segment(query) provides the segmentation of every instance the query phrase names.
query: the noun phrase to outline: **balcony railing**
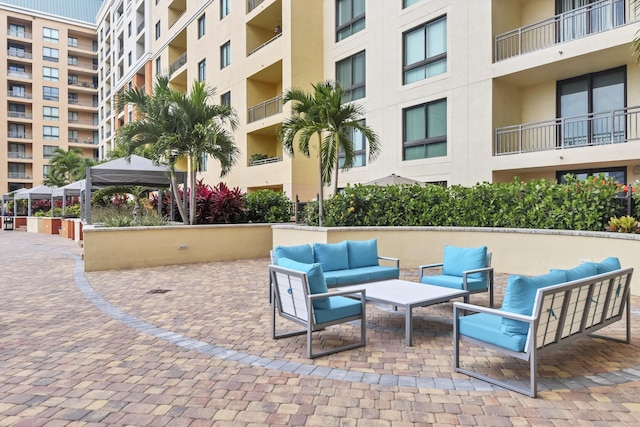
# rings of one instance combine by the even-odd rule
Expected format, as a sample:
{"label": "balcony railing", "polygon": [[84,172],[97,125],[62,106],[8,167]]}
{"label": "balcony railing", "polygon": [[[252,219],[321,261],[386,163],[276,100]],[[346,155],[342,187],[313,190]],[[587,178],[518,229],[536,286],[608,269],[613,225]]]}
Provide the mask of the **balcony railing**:
{"label": "balcony railing", "polygon": [[8,77],[12,77],[26,79],[32,80],[32,75],[33,74],[19,71],[13,71],[11,70],[7,72]]}
{"label": "balcony railing", "polygon": [[495,136],[495,155],[515,154],[532,152],[621,143],[640,139],[640,105],[624,109],[567,118],[561,118],[553,120],[512,126],[496,129]]}
{"label": "balcony railing", "polygon": [[250,12],[262,3],[265,0],[248,0],[248,12]]}
{"label": "balcony railing", "polygon": [[8,178],[11,179],[32,179],[32,175],[20,172],[8,172]]}
{"label": "balcony railing", "polygon": [[25,132],[23,132],[9,131],[7,136],[9,137],[7,138],[20,139],[31,139],[31,133]]}
{"label": "balcony railing", "polygon": [[628,23],[639,21],[640,9],[636,10],[631,0],[602,0],[587,5],[511,31],[497,36],[495,40],[495,61],[499,61],[526,53],[542,49],[600,32],[607,31]]}
{"label": "balcony railing", "polygon": [[80,125],[93,126],[97,126],[97,123],[94,123],[94,120],[90,119],[70,119],[68,120],[70,128],[74,126],[72,125]]}
{"label": "balcony railing", "polygon": [[71,86],[93,89],[97,89],[97,84],[92,83],[94,82],[78,81],[71,80],[67,83]]}
{"label": "balcony railing", "polygon": [[28,154],[23,152],[8,152],[8,158],[15,159],[32,159],[32,154]]}
{"label": "balcony railing", "polygon": [[270,158],[256,160],[249,162],[249,166],[257,166],[261,165],[274,163],[282,161],[282,157],[272,157]]}
{"label": "balcony railing", "polygon": [[184,53],[180,55],[180,57],[172,63],[171,64],[169,68],[169,72],[170,76],[172,74],[186,64],[187,60],[187,52],[185,51]]}
{"label": "balcony railing", "polygon": [[88,51],[97,52],[97,46],[92,44],[81,43],[77,43],[70,39],[68,39],[68,43],[67,46],[73,48],[81,50],[86,50]]}
{"label": "balcony railing", "polygon": [[278,96],[261,103],[254,106],[248,109],[247,122],[251,123],[258,120],[281,113],[282,111],[282,96]]}
{"label": "balcony railing", "polygon": [[12,37],[15,37],[32,40],[32,34],[27,32],[14,30],[9,29],[7,34]]}
{"label": "balcony railing", "polygon": [[8,49],[7,53],[9,57],[13,57],[25,59],[32,59],[32,53],[17,49]]}
{"label": "balcony railing", "polygon": [[15,91],[9,90],[7,94],[9,98],[10,97],[25,99],[32,99],[32,94],[21,92],[23,91]]}
{"label": "balcony railing", "polygon": [[21,119],[26,119],[30,120],[33,118],[32,114],[30,114],[23,112],[13,111],[9,111],[8,114],[9,117]]}
{"label": "balcony railing", "polygon": [[82,62],[77,62],[69,58],[68,61],[68,65],[74,67],[80,68],[88,70],[94,70],[94,71],[98,69],[98,65],[97,64],[93,64]]}
{"label": "balcony railing", "polygon": [[138,25],[137,30],[137,34],[140,34],[142,30],[143,30],[145,26],[145,22],[142,22]]}
{"label": "balcony railing", "polygon": [[272,38],[263,43],[259,46],[249,52],[247,56],[249,56],[261,49],[265,46],[269,44],[275,40],[282,36],[282,32],[279,32]]}

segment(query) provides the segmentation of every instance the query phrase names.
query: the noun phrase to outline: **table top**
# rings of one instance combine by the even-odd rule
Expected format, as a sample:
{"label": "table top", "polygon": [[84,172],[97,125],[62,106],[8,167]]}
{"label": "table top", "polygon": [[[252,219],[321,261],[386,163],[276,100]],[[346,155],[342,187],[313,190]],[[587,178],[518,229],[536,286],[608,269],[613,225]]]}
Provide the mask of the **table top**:
{"label": "table top", "polygon": [[398,279],[394,279],[347,286],[336,288],[340,290],[355,290],[366,289],[366,300],[393,304],[401,306],[424,306],[446,301],[451,299],[468,295],[467,291],[413,282]]}

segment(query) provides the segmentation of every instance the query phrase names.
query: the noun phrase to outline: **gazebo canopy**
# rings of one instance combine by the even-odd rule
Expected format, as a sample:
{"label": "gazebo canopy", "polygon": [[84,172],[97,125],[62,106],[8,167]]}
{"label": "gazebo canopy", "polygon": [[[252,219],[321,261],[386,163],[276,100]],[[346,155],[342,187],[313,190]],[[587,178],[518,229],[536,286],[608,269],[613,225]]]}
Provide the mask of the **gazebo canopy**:
{"label": "gazebo canopy", "polygon": [[384,187],[382,186],[397,185],[404,185],[423,184],[422,182],[400,176],[395,174],[392,174],[387,176],[363,183],[363,185],[374,186],[379,186]]}
{"label": "gazebo canopy", "polygon": [[45,185],[41,185],[30,189],[22,190],[18,190],[14,195],[14,200],[26,199],[30,200],[41,199],[50,199],[53,189]]}
{"label": "gazebo canopy", "polygon": [[56,198],[57,197],[64,197],[79,196],[85,188],[85,179],[76,181],[61,187],[53,189],[52,193],[52,197]]}

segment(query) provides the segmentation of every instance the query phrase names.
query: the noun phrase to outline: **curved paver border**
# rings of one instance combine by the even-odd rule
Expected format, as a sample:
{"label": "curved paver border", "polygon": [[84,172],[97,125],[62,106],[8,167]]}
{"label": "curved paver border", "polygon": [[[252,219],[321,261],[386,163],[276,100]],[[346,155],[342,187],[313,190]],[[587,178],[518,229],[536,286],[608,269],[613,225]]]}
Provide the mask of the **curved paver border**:
{"label": "curved paver border", "polygon": [[[326,379],[392,386],[403,386],[423,388],[434,388],[446,390],[493,391],[504,389],[476,379],[454,379],[421,377],[368,373],[352,370],[332,368],[262,357],[229,349],[198,340],[157,327],[126,313],[104,299],[91,285],[84,272],[84,262],[80,256],[68,253],[66,254],[75,260],[73,275],[77,288],[93,305],[112,318],[138,331],[189,350],[194,350],[210,356],[258,367]],[[640,380],[640,364],[636,366],[612,372],[576,377],[555,379],[545,378],[539,381],[539,390],[574,389],[601,386],[617,385]],[[640,315],[640,311],[632,308],[631,313],[636,316]]]}

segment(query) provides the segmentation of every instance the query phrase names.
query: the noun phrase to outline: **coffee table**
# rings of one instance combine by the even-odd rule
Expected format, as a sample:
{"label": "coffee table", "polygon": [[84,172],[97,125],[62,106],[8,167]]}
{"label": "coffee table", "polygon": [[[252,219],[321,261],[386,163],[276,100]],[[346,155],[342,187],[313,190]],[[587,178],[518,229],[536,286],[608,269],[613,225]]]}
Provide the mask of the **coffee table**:
{"label": "coffee table", "polygon": [[413,309],[417,307],[423,307],[448,301],[455,298],[468,296],[468,291],[454,289],[396,279],[390,280],[379,281],[341,287],[336,289],[343,290],[355,290],[366,289],[366,301],[389,304],[398,307],[403,307],[405,311],[405,337],[407,346],[412,346],[412,331]]}

